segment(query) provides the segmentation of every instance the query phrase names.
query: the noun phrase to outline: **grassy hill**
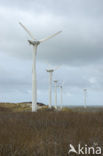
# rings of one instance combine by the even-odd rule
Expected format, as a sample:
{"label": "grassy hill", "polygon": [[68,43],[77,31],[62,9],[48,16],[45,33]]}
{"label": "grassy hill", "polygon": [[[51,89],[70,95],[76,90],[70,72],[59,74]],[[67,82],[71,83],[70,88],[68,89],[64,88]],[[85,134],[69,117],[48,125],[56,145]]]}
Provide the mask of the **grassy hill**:
{"label": "grassy hill", "polygon": [[[3,112],[1,111],[6,112],[27,112],[27,111],[31,112],[31,102],[24,102],[20,103],[0,103],[0,112]],[[46,108],[48,107],[44,104],[40,103],[38,103],[38,109],[45,108]]]}

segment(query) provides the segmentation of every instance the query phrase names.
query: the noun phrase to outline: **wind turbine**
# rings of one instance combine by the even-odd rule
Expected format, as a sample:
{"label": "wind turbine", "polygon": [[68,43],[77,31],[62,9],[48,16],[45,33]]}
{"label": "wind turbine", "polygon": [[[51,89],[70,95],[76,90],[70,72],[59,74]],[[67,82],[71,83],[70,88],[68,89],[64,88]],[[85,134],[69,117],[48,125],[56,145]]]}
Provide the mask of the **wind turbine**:
{"label": "wind turbine", "polygon": [[57,85],[58,81],[56,80],[54,80],[55,86],[55,107],[57,110],[57,88],[58,86]]}
{"label": "wind turbine", "polygon": [[60,101],[61,106],[61,110],[62,110],[63,102],[63,84],[64,84],[62,80],[62,84],[58,87],[60,87],[60,99],[61,103]]}
{"label": "wind turbine", "polygon": [[53,72],[57,70],[61,65],[56,67],[53,69],[54,68],[50,68],[46,70],[49,74],[49,92],[48,105],[50,109],[52,105],[52,80]]}
{"label": "wind turbine", "polygon": [[85,89],[87,88],[83,89],[84,93],[84,107],[87,108],[87,89]]}
{"label": "wind turbine", "polygon": [[19,24],[21,25],[31,38],[33,40],[28,40],[29,44],[31,44],[33,47],[33,58],[32,73],[32,112],[36,112],[37,110],[37,89],[36,74],[36,62],[37,48],[40,43],[44,43],[43,42],[48,40],[49,39],[50,39],[55,36],[59,34],[60,33],[62,32],[60,31],[52,35],[40,40],[36,40],[29,30],[20,22]]}

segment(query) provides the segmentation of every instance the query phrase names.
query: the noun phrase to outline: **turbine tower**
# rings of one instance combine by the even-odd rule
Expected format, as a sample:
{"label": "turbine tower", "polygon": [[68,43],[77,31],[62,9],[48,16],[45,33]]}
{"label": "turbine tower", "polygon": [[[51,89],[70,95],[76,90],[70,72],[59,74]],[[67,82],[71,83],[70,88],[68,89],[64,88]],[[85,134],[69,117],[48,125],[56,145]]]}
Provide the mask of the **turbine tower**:
{"label": "turbine tower", "polygon": [[61,106],[61,110],[63,106],[63,81],[62,84],[58,87],[60,87],[60,100],[61,102],[60,101]]}
{"label": "turbine tower", "polygon": [[50,109],[52,105],[52,77],[54,70],[55,69],[49,69],[45,70],[49,73],[49,92],[48,105]]}
{"label": "turbine tower", "polygon": [[55,36],[59,34],[60,33],[62,32],[60,31],[50,36],[40,40],[36,40],[29,30],[20,22],[19,24],[21,25],[31,38],[33,40],[28,40],[29,44],[33,46],[33,58],[32,73],[32,112],[36,112],[37,110],[37,90],[36,75],[36,62],[37,48],[39,44],[43,42],[48,40],[49,39],[50,39]]}
{"label": "turbine tower", "polygon": [[52,105],[52,82],[53,72],[55,71],[59,68],[60,68],[61,65],[54,68],[55,69],[51,68],[46,70],[49,74],[49,92],[48,105],[50,109]]}
{"label": "turbine tower", "polygon": [[60,86],[61,94],[61,110],[62,110],[63,98],[63,94],[62,96],[63,92],[63,86]]}
{"label": "turbine tower", "polygon": [[84,93],[84,108],[87,108],[87,89],[85,89],[87,88],[83,89]]}
{"label": "turbine tower", "polygon": [[55,107],[57,110],[57,85],[58,81],[56,80],[54,80],[55,86]]}

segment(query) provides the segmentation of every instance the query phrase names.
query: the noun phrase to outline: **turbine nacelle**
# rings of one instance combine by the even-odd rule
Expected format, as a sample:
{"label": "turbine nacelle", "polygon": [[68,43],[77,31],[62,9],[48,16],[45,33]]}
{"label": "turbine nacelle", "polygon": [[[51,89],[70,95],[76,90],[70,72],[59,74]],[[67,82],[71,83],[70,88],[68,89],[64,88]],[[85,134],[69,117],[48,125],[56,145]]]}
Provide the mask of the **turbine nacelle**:
{"label": "turbine nacelle", "polygon": [[59,80],[54,80],[54,83],[57,83],[58,81]]}
{"label": "turbine nacelle", "polygon": [[38,41],[34,41],[28,40],[29,44],[34,45],[32,46],[37,46],[41,43]]}
{"label": "turbine nacelle", "polygon": [[54,70],[52,69],[48,70],[50,69],[45,70],[48,72],[54,72]]}
{"label": "turbine nacelle", "polygon": [[56,66],[54,69],[50,68],[51,69],[46,69],[47,72],[53,72],[60,68],[60,66]]}

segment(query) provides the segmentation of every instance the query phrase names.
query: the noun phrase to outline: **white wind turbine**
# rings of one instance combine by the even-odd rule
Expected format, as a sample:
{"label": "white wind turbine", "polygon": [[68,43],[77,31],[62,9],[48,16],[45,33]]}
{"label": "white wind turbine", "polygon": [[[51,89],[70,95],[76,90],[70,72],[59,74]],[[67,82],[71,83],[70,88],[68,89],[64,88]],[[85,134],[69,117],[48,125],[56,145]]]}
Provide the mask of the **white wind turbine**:
{"label": "white wind turbine", "polygon": [[84,93],[84,108],[87,108],[87,89],[85,88],[83,89]]}
{"label": "white wind turbine", "polygon": [[53,72],[57,70],[60,66],[55,67],[54,69],[52,68],[50,68],[46,70],[49,74],[49,92],[48,105],[50,109],[52,105],[52,82]]}
{"label": "white wind turbine", "polygon": [[58,81],[56,80],[54,80],[55,86],[55,107],[57,110],[57,88],[58,86],[57,85]]}
{"label": "white wind turbine", "polygon": [[50,39],[55,36],[59,34],[60,33],[62,32],[60,31],[46,38],[40,40],[36,40],[29,30],[20,22],[19,24],[20,24],[32,39],[33,40],[28,40],[28,41],[33,47],[33,58],[32,73],[32,112],[36,112],[37,110],[37,90],[36,75],[36,60],[37,48],[39,44],[49,39]]}
{"label": "white wind turbine", "polygon": [[64,82],[62,80],[62,84],[58,87],[60,87],[60,100],[61,102],[60,101],[61,109],[62,111],[63,103],[63,86]]}

